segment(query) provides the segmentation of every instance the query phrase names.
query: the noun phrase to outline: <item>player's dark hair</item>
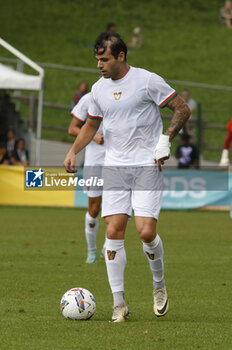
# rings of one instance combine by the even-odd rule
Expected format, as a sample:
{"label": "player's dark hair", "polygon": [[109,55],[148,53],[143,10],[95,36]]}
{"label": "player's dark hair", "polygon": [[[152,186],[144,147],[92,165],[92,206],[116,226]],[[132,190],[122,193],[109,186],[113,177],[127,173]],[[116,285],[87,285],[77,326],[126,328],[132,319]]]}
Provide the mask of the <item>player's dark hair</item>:
{"label": "player's dark hair", "polygon": [[118,33],[102,32],[98,37],[96,40],[94,48],[94,54],[104,54],[104,53],[108,47],[110,48],[111,52],[115,59],[117,59],[120,52],[124,52],[125,54],[125,62],[127,59],[127,47],[126,45]]}

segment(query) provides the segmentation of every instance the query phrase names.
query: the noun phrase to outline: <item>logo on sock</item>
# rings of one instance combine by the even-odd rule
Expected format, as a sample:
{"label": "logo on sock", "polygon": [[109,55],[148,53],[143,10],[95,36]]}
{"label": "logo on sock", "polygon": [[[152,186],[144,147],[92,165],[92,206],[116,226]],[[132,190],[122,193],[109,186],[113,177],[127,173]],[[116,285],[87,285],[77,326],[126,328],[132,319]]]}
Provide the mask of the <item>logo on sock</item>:
{"label": "logo on sock", "polygon": [[95,223],[89,223],[89,227],[92,228],[96,227],[95,226]]}
{"label": "logo on sock", "polygon": [[154,254],[147,251],[146,252],[146,253],[150,260],[154,260]]}
{"label": "logo on sock", "polygon": [[116,251],[107,250],[108,260],[114,260],[115,259]]}

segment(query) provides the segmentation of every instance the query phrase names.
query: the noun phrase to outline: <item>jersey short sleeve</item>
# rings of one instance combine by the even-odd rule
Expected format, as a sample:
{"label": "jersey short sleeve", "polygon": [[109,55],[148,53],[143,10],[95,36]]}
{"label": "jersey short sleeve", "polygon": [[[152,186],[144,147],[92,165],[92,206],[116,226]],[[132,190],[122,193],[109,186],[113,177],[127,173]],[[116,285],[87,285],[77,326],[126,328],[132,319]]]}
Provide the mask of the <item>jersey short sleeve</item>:
{"label": "jersey short sleeve", "polygon": [[85,95],[84,95],[75,106],[72,110],[71,113],[72,116],[76,119],[84,123],[86,120],[88,116],[88,108],[90,101],[91,94],[89,93]]}
{"label": "jersey short sleeve", "polygon": [[177,92],[165,82],[165,80],[158,75],[154,73],[151,73],[151,75],[148,81],[147,92],[148,95],[151,99],[153,101],[161,108],[164,108],[170,100],[171,101],[176,95],[177,97]]}
{"label": "jersey short sleeve", "polygon": [[100,108],[97,103],[95,98],[94,97],[94,93],[92,89],[91,95],[90,102],[88,110],[88,118],[97,120],[101,120],[103,119],[103,115]]}

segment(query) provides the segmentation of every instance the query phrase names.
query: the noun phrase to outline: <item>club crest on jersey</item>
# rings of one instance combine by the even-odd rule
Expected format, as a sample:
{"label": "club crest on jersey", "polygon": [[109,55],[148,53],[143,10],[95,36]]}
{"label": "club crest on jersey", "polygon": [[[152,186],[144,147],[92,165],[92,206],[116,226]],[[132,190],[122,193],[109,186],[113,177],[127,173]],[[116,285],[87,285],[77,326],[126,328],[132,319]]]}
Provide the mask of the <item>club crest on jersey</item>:
{"label": "club crest on jersey", "polygon": [[116,251],[107,250],[108,260],[114,260],[115,259]]}
{"label": "club crest on jersey", "polygon": [[115,100],[119,100],[121,96],[122,92],[115,92],[114,95]]}
{"label": "club crest on jersey", "polygon": [[89,223],[89,227],[92,228],[96,227],[95,226],[95,223]]}
{"label": "club crest on jersey", "polygon": [[154,254],[152,253],[150,253],[146,251],[146,253],[150,260],[154,260]]}

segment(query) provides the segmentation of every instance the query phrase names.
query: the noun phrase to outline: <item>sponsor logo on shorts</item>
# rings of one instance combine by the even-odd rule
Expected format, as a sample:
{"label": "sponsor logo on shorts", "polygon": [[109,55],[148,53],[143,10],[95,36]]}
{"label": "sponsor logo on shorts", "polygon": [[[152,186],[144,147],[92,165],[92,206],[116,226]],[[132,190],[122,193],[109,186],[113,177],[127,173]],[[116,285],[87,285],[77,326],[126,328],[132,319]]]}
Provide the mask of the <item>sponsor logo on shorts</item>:
{"label": "sponsor logo on shorts", "polygon": [[147,251],[146,252],[146,253],[150,260],[154,260],[154,254]]}
{"label": "sponsor logo on shorts", "polygon": [[115,92],[114,95],[115,100],[119,100],[121,96],[122,92]]}
{"label": "sponsor logo on shorts", "polygon": [[116,251],[107,250],[108,260],[114,260],[115,259]]}

